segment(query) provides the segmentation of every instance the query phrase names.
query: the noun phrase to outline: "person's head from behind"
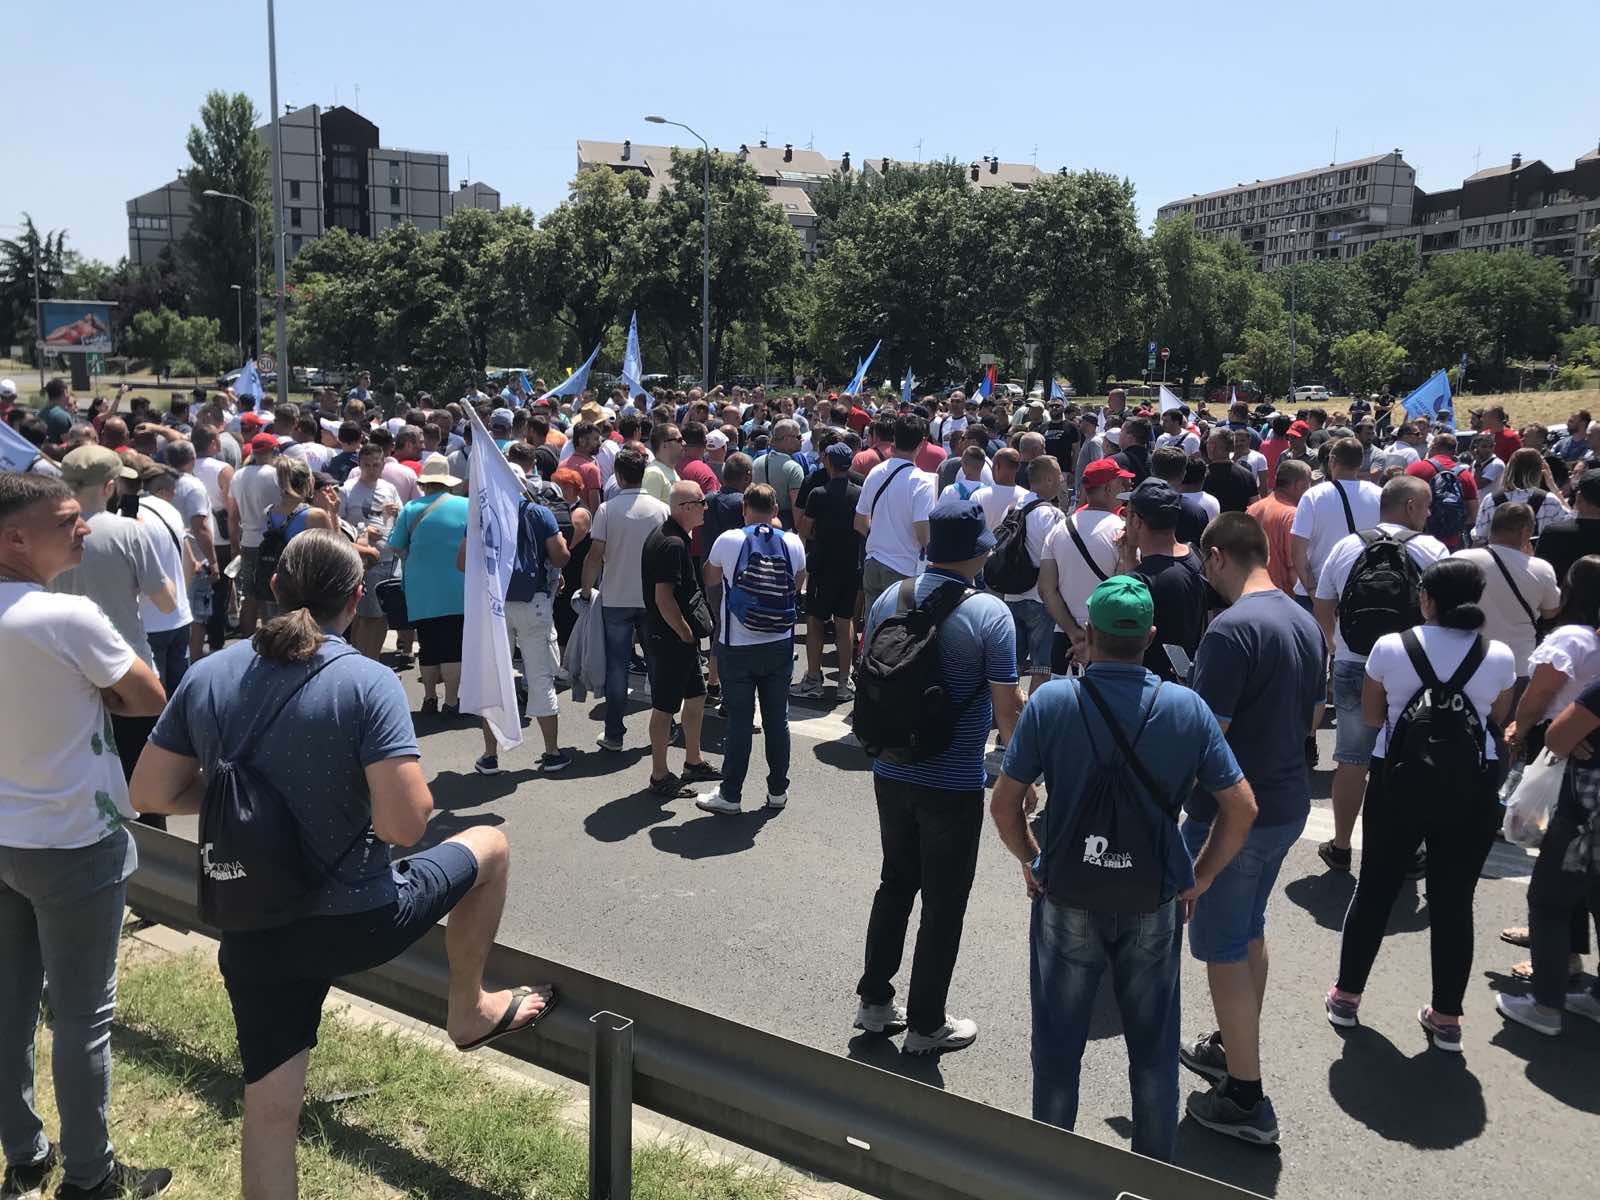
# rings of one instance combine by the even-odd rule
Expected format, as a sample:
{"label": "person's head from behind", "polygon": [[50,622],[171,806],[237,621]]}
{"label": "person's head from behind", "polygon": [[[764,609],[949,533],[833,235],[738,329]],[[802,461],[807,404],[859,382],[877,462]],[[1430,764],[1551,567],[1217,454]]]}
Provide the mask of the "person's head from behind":
{"label": "person's head from behind", "polygon": [[1202,534],[1201,543],[1206,575],[1215,590],[1231,604],[1238,599],[1252,573],[1266,568],[1269,560],[1269,546],[1265,532],[1255,518],[1240,512],[1226,512],[1211,520]]}
{"label": "person's head from behind", "polygon": [[1062,478],[1062,470],[1056,457],[1041,454],[1030,462],[1028,481],[1030,490],[1036,495],[1052,502],[1057,498]]}
{"label": "person's head from behind", "polygon": [[830,479],[847,476],[852,462],[853,456],[848,445],[841,439],[830,444],[823,453],[824,465]]}
{"label": "person's head from behind", "polygon": [[18,579],[47,585],[60,574],[82,562],[84,541],[89,531],[78,498],[64,481],[35,473],[0,473],[0,570]]}
{"label": "person's head from behind", "polygon": [[1328,472],[1333,479],[1353,479],[1358,477],[1365,457],[1365,451],[1359,440],[1353,437],[1338,439],[1329,444],[1326,450]]}
{"label": "person's head from behind", "polygon": [[1544,486],[1544,460],[1539,451],[1532,448],[1524,447],[1513,452],[1507,462],[1503,478],[1503,487],[1506,492],[1517,490],[1531,491]]}
{"label": "person's head from behind", "polygon": [[252,638],[252,645],[258,655],[274,663],[287,664],[307,662],[330,634],[342,634],[353,618],[362,593],[363,568],[356,550],[341,534],[311,528],[290,540],[279,558],[270,584],[282,611],[259,627]]}
{"label": "person's head from behind", "polygon": [[1127,575],[1116,575],[1103,580],[1092,592],[1087,603],[1089,621],[1085,628],[1089,661],[1141,662],[1154,634],[1154,605],[1148,588],[1142,580]]}
{"label": "person's head from behind", "polygon": [[1188,459],[1182,449],[1176,446],[1165,446],[1152,451],[1150,464],[1152,476],[1167,482],[1175,489],[1181,488]]}
{"label": "person's head from behind", "polygon": [[1593,629],[1600,626],[1600,555],[1587,555],[1576,560],[1568,570],[1562,585],[1563,608],[1556,620],[1557,625],[1576,624]]}
{"label": "person's head from behind", "polygon": [[893,425],[893,440],[895,452],[903,454],[913,454],[920,448],[927,435],[927,424],[922,418],[910,414],[897,417]]}
{"label": "person's head from behind", "polygon": [[723,490],[729,492],[743,492],[751,483],[753,476],[753,461],[750,456],[739,450],[727,455],[724,463],[722,476]]}
{"label": "person's head from behind", "polygon": [[[1044,436],[1037,432],[1031,431],[1023,434],[1018,441],[1018,447],[1022,461],[1031,463],[1044,454],[1046,444]],[[1030,480],[1032,469],[1030,465]]]}
{"label": "person's head from behind", "polygon": [[1532,540],[1535,528],[1535,515],[1530,505],[1519,502],[1505,502],[1494,507],[1490,521],[1489,540],[1492,544],[1518,550],[1524,553],[1532,553]]}
{"label": "person's head from behind", "polygon": [[616,453],[614,464],[614,471],[621,489],[634,489],[641,486],[646,466],[646,459],[643,447],[636,443],[630,443]]}
{"label": "person's head from behind", "polygon": [[996,484],[1002,486],[1014,486],[1021,463],[1021,456],[1015,448],[1006,447],[996,452],[991,467],[992,476]]}
{"label": "person's head from behind", "polygon": [[982,472],[987,463],[987,457],[982,446],[968,443],[961,455],[961,474],[969,480],[981,478]]}
{"label": "person's head from behind", "polygon": [[1446,557],[1429,565],[1422,573],[1419,597],[1420,608],[1425,622],[1453,629],[1470,631],[1480,629],[1486,618],[1478,604],[1485,586],[1485,575],[1477,563],[1464,558]]}
{"label": "person's head from behind", "polygon": [[1432,490],[1426,481],[1411,475],[1399,474],[1384,483],[1380,496],[1380,522],[1396,524],[1414,531],[1422,531],[1425,527],[1431,510]]}
{"label": "person's head from behind", "polygon": [[1276,467],[1274,479],[1275,492],[1281,502],[1297,503],[1311,485],[1313,475],[1310,465],[1302,460],[1281,457]]}
{"label": "person's head from behind", "polygon": [[314,490],[311,467],[303,460],[282,455],[275,463],[281,502],[290,507],[309,502]]}
{"label": "person's head from behind", "polygon": [[743,514],[746,525],[770,524],[779,511],[776,491],[768,484],[755,484],[745,488],[743,496]]}

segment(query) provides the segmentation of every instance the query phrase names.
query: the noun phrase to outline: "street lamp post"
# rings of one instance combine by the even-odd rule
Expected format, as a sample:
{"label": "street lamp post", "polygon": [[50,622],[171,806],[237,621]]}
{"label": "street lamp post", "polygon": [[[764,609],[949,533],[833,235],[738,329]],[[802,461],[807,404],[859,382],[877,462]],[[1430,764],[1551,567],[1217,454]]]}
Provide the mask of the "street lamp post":
{"label": "street lamp post", "polygon": [[706,140],[688,125],[655,114],[643,118],[650,123],[671,125],[683,129],[700,141],[704,149],[703,170],[703,231],[702,310],[702,388],[710,389],[709,359],[710,251],[711,207],[710,148]]}
{"label": "street lamp post", "polygon": [[236,293],[236,307],[237,311],[236,322],[236,329],[238,341],[238,361],[243,364],[242,338],[243,334],[242,325],[242,286],[233,283],[229,288]]}
{"label": "street lamp post", "polygon": [[[259,214],[255,204],[241,196],[213,189],[207,189],[202,192],[203,197],[234,201],[247,207],[251,213],[254,233],[255,255],[254,259],[255,279],[255,299],[254,304],[256,332],[254,347],[254,355],[259,355],[261,348],[260,278]],[[242,342],[242,318],[240,336]],[[241,349],[240,359],[242,364],[243,358]]]}
{"label": "street lamp post", "polygon": [[269,65],[269,95],[273,141],[272,197],[274,214],[275,274],[275,297],[277,400],[280,405],[287,404],[290,370],[287,351],[285,259],[285,235],[281,227],[283,219],[283,163],[275,43],[275,12],[273,0],[267,1]]}
{"label": "street lamp post", "polygon": [[1296,309],[1296,295],[1295,290],[1297,274],[1297,227],[1292,227],[1287,231],[1291,239],[1290,284],[1290,324],[1289,328],[1291,359],[1289,373],[1289,401],[1293,405],[1297,345],[1295,313]]}

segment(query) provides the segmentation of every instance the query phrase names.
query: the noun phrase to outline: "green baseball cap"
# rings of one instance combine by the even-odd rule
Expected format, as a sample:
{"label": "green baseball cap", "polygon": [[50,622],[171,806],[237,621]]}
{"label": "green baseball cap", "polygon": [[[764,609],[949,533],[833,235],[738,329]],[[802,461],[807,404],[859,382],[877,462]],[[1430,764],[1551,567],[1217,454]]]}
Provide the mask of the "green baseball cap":
{"label": "green baseball cap", "polygon": [[1096,587],[1088,599],[1087,608],[1091,624],[1099,631],[1116,637],[1139,637],[1148,633],[1154,622],[1153,601],[1145,582],[1130,576],[1118,575],[1107,578]]}

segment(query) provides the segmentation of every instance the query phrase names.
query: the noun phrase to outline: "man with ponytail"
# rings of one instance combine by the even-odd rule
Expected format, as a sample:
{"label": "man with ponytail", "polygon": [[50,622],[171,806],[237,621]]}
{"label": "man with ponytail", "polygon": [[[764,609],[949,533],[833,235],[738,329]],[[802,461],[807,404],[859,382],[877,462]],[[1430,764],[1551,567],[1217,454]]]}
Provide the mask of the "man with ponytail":
{"label": "man with ponytail", "polygon": [[536,1023],[555,1001],[551,987],[485,991],[484,967],[497,932],[506,892],[509,852],[505,836],[494,828],[470,828],[431,848],[390,862],[389,846],[413,846],[424,837],[432,805],[403,688],[392,671],[355,651],[343,638],[362,599],[364,570],[355,548],[340,534],[308,529],[286,545],[271,584],[280,608],[252,637],[204,660],[189,671],[155,729],[132,784],[133,806],[141,812],[196,813],[204,794],[203,777],[223,759],[236,760],[247,741],[249,766],[290,808],[312,876],[323,879],[290,923],[222,934],[219,962],[234,1012],[244,1077],[243,1194],[248,1200],[294,1195],[295,1143],[310,1049],[315,1044],[323,1000],[334,978],[372,968],[398,955],[449,913],[446,946],[451,970],[446,1031],[463,1051]]}

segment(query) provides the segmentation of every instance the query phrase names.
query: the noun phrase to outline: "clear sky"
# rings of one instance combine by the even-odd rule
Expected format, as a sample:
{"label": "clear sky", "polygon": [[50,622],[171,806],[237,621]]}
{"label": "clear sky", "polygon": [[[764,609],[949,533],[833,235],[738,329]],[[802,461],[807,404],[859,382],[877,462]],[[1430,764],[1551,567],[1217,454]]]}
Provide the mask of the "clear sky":
{"label": "clear sky", "polygon": [[[1341,160],[1400,147],[1428,190],[1444,188],[1516,151],[1561,169],[1600,141],[1593,49],[1594,0],[1546,0],[1525,10],[1473,0],[1448,5],[1360,0],[1314,6],[1271,0],[1086,4],[1046,0],[809,0],[805,3],[494,0],[278,0],[279,100],[291,104],[355,105],[379,126],[383,145],[448,152],[455,182],[470,174],[541,214],[559,202],[574,171],[578,137],[654,142],[665,131],[641,121],[651,111],[689,122],[723,150],[767,137],[837,155],[908,158],[977,157],[1111,171],[1134,180],[1143,219],[1169,199],[1326,163]],[[125,200],[168,181],[186,161],[183,139],[206,89],[246,90],[265,116],[268,96],[264,0],[164,0],[139,5],[90,1],[63,27],[60,8],[28,3],[10,17],[0,63],[0,223],[26,212],[84,252],[112,261],[126,253]]]}

